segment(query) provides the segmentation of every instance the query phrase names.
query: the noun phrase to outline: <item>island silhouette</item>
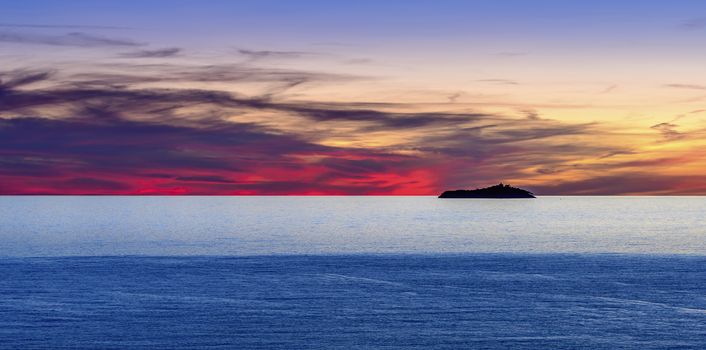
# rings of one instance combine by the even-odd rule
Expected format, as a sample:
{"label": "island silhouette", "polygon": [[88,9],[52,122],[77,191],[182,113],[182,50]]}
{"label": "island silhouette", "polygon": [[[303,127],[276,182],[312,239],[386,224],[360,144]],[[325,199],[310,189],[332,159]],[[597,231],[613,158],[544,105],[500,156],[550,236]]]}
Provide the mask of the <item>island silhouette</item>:
{"label": "island silhouette", "polygon": [[443,192],[438,198],[536,198],[532,192],[500,183],[500,184],[484,188],[472,190],[451,190]]}

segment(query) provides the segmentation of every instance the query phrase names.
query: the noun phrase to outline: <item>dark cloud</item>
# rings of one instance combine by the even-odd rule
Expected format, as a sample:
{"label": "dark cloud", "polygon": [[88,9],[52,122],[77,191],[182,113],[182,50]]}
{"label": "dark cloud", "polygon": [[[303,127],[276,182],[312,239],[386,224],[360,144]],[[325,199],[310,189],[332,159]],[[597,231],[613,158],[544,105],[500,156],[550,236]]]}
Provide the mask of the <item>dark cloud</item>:
{"label": "dark cloud", "polygon": [[389,112],[371,109],[345,108],[325,104],[308,103],[304,104],[285,104],[271,105],[275,108],[304,116],[315,121],[324,121],[328,122],[335,121],[358,122],[369,124],[363,127],[361,131],[378,131],[382,130],[419,128],[430,126],[456,125],[473,121],[491,119],[495,116],[478,113],[466,113],[462,114],[446,113],[413,113]]}
{"label": "dark cloud", "polygon": [[603,155],[598,158],[601,159],[609,158],[621,155],[632,155],[636,153],[633,151],[625,150],[621,150],[619,151],[613,151]]}
{"label": "dark cloud", "polygon": [[11,177],[44,177],[44,178],[56,176],[55,167],[59,165],[54,160],[39,157],[25,156],[19,155],[9,156],[4,152],[0,152],[1,155],[3,155],[0,159],[0,178]]}
{"label": "dark cloud", "polygon": [[167,48],[151,50],[142,50],[125,53],[120,55],[121,57],[128,58],[161,58],[176,57],[181,53],[182,49],[174,47],[172,48]]}
{"label": "dark cloud", "polygon": [[236,183],[233,181],[228,179],[221,176],[205,175],[196,175],[194,176],[179,176],[174,178],[175,180],[180,181],[192,181],[197,182],[218,183]]}
{"label": "dark cloud", "polygon": [[231,150],[241,150],[251,157],[263,157],[269,154],[282,154],[317,151],[325,148],[301,141],[289,136],[271,134],[251,125],[212,121],[208,123],[201,121],[199,126],[165,124],[168,120],[158,122],[132,121],[105,115],[105,119],[91,118],[75,118],[59,120],[31,117],[16,118],[0,120],[0,145],[5,155],[17,157],[37,157],[72,160],[92,169],[111,170],[148,168],[169,169],[192,168],[237,171],[240,158],[237,154],[232,154]]}
{"label": "dark cloud", "polygon": [[526,110],[522,112],[524,112],[527,118],[527,119],[534,120],[540,120],[541,118],[539,114],[536,110]]}
{"label": "dark cloud", "polygon": [[349,174],[379,173],[389,170],[386,161],[370,159],[362,159],[358,160],[352,159],[328,158],[318,163],[333,170],[334,170]]}
{"label": "dark cloud", "polygon": [[[51,180],[44,183],[52,189],[68,191],[70,185],[74,185],[77,192],[93,191],[100,193],[108,193],[135,190],[135,182],[142,178],[163,179],[169,183],[190,182],[221,183],[237,183],[227,179],[231,176],[236,178],[272,167],[276,173],[295,171],[298,165],[294,155],[319,154],[324,155],[332,151],[326,147],[310,143],[291,135],[275,134],[254,125],[206,119],[193,124],[183,122],[165,117],[158,121],[137,121],[115,116],[107,110],[103,116],[77,117],[60,120],[31,117],[0,119],[0,153],[4,164],[13,164],[12,169],[4,168],[1,174],[26,178],[51,174]],[[88,177],[107,181],[103,188],[98,181],[74,180],[80,175],[81,179]],[[214,193],[207,188],[197,189],[197,193]],[[169,178],[155,175],[157,170],[163,175],[175,174]],[[189,175],[195,172],[208,173],[210,175]],[[71,178],[71,181],[57,182],[63,178]],[[117,187],[114,183],[124,184]]]}
{"label": "dark cloud", "polygon": [[554,124],[535,124],[528,128],[504,129],[496,131],[490,139],[502,143],[510,141],[514,142],[531,140],[544,139],[559,136],[574,135],[589,134],[590,127],[596,124],[591,123],[587,124],[568,125],[556,123]]}
{"label": "dark cloud", "polygon": [[666,140],[675,140],[683,138],[685,135],[675,129],[680,125],[664,122],[666,123],[660,123],[652,126],[649,128],[659,131]]}
{"label": "dark cloud", "polygon": [[229,193],[233,192],[242,193],[264,195],[299,194],[352,195],[387,194],[399,189],[407,184],[404,183],[391,185],[383,182],[368,182],[348,185],[344,184],[317,183],[314,187],[311,182],[299,181],[263,181],[256,182],[233,184],[212,184],[209,188],[218,190],[216,193]]}
{"label": "dark cloud", "polygon": [[[147,114],[159,105],[163,108],[211,104],[221,109],[252,109],[276,111],[302,116],[315,121],[328,122],[342,121],[360,122],[365,131],[417,128],[433,125],[451,125],[475,120],[493,118],[489,115],[469,113],[461,114],[437,113],[406,113],[388,112],[372,109],[361,109],[354,105],[350,107],[344,104],[326,104],[313,102],[291,103],[278,103],[270,100],[270,94],[319,78],[324,79],[329,78],[311,74],[292,72],[262,72],[262,76],[251,72],[245,79],[262,80],[277,83],[280,90],[270,90],[268,95],[248,98],[218,91],[196,90],[142,89],[126,89],[121,87],[135,82],[152,81],[170,81],[171,77],[159,78],[149,77],[145,80],[123,75],[81,75],[80,78],[91,77],[83,85],[88,83],[88,87],[69,88],[35,91],[20,91],[8,92],[0,106],[0,111],[8,111],[22,108],[71,103],[97,103],[108,100],[113,109],[138,110]],[[48,77],[50,73],[35,72],[36,77]],[[11,78],[16,81],[21,78]]]}
{"label": "dark cloud", "polygon": [[652,173],[641,173],[632,172],[606,176],[600,176],[574,181],[565,181],[543,185],[536,185],[531,188],[536,193],[546,195],[635,195],[658,194],[685,194],[694,187],[688,186],[690,182],[703,181],[700,178],[691,176],[676,176],[660,175]]}
{"label": "dark cloud", "polygon": [[48,80],[53,74],[53,72],[49,71],[18,70],[6,73],[0,73],[0,94],[3,90],[7,90],[38,82]]}
{"label": "dark cloud", "polygon": [[73,75],[70,79],[83,85],[94,85],[113,86],[117,85],[126,86],[142,83],[192,82],[254,82],[271,83],[276,86],[298,84],[313,82],[344,82],[365,79],[364,77],[297,70],[279,69],[254,67],[249,65],[239,64],[207,65],[183,65],[159,63],[161,64],[112,64],[104,68],[119,69],[121,73],[87,72]]}
{"label": "dark cloud", "polygon": [[114,191],[119,190],[126,190],[130,188],[130,186],[126,184],[120,182],[102,179],[92,178],[88,178],[81,177],[77,178],[72,178],[63,182],[63,185],[68,189],[80,188],[87,191],[106,190]]}
{"label": "dark cloud", "polygon": [[90,47],[105,47],[114,46],[118,47],[133,46],[141,46],[142,44],[131,40],[102,37],[80,32],[75,32],[62,35],[51,35],[31,33],[5,32],[0,32],[0,42],[24,44],[37,44],[59,46]]}

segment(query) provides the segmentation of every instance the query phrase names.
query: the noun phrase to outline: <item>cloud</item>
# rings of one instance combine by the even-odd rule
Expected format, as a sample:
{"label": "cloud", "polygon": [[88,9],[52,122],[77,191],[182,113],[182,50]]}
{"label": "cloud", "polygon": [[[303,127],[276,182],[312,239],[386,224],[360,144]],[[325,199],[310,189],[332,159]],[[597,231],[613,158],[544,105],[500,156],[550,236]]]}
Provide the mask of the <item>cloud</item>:
{"label": "cloud", "polygon": [[616,84],[614,84],[607,87],[598,93],[601,94],[607,94],[614,91],[614,90],[618,88],[618,85]]}
{"label": "cloud", "polygon": [[476,81],[490,83],[502,85],[519,85],[519,83],[513,80],[503,79],[480,79]]}
{"label": "cloud", "polygon": [[144,44],[125,39],[119,39],[97,36],[80,32],[75,32],[62,35],[51,35],[28,33],[6,32],[0,32],[0,42],[23,44],[35,44],[59,46],[90,47],[106,47],[115,46],[119,47],[132,46],[140,46]]}
{"label": "cloud", "polygon": [[[195,175],[193,176],[179,176],[174,178],[175,180],[180,181],[192,181],[196,182],[217,183],[237,183],[221,176],[205,175]],[[169,178],[169,176],[166,177]]]}
{"label": "cloud", "polygon": [[600,159],[604,159],[622,155],[632,155],[637,153],[633,151],[624,151],[620,150],[622,151],[613,151],[603,155],[598,158]]}
{"label": "cloud", "polygon": [[530,54],[527,52],[521,52],[507,51],[505,52],[499,52],[495,54],[496,56],[509,57],[513,57],[526,56]]}
{"label": "cloud", "polygon": [[456,102],[459,98],[463,96],[463,92],[457,92],[452,94],[447,97],[449,103],[456,103]]}
{"label": "cloud", "polygon": [[680,24],[681,29],[692,30],[697,30],[706,28],[706,17],[700,17],[696,18],[693,18],[685,21]]}
{"label": "cloud", "polygon": [[[366,176],[346,174],[345,169],[374,170],[374,162],[385,163],[397,172],[406,170],[399,167],[404,157],[381,151],[322,146],[296,134],[278,132],[258,124],[222,119],[226,111],[245,109],[287,111],[289,107],[242,98],[218,91],[153,89],[135,90],[108,88],[78,89],[54,88],[18,90],[7,86],[0,96],[0,105],[5,114],[30,110],[40,111],[60,106],[70,112],[61,118],[16,115],[10,118],[0,118],[0,173],[6,193],[176,193],[207,194],[230,193],[323,193],[367,193],[397,188],[397,184],[384,182],[378,186],[371,185],[378,175],[368,171]],[[26,81],[28,74],[19,71],[5,74],[11,82]],[[182,114],[184,108],[198,116],[195,120]]]}
{"label": "cloud", "polygon": [[[294,103],[290,102],[271,102],[271,96],[287,89],[310,81],[344,79],[349,78],[313,73],[290,71],[251,69],[236,67],[226,73],[223,67],[207,67],[210,69],[179,70],[172,76],[147,76],[80,74],[78,78],[89,78],[75,88],[69,88],[28,92],[24,91],[15,91],[0,107],[0,111],[9,111],[14,109],[50,105],[60,103],[72,103],[108,100],[113,107],[119,106],[125,110],[158,105],[164,106],[214,105],[221,109],[252,109],[276,111],[296,115],[320,122],[359,122],[362,129],[366,131],[417,128],[433,125],[450,125],[490,117],[482,114],[416,113],[388,112],[372,109],[360,109],[357,105],[320,103],[312,101]],[[181,79],[195,81],[210,81],[211,77],[218,79],[271,82],[277,84],[264,95],[253,97],[237,96],[223,92],[203,90],[127,89],[121,87],[132,84],[146,82],[166,82]],[[37,76],[48,77],[49,73],[36,72]],[[225,74],[216,74],[223,70]]]}
{"label": "cloud", "polygon": [[371,109],[345,108],[320,103],[288,104],[271,104],[270,107],[303,116],[315,121],[325,122],[340,121],[362,123],[363,131],[399,130],[404,129],[421,128],[429,126],[444,126],[455,125],[476,120],[493,118],[492,116],[484,114],[469,113],[457,114],[440,112],[436,113],[392,112]]}
{"label": "cloud", "polygon": [[541,185],[536,185],[532,187],[533,192],[548,195],[651,195],[658,194],[662,195],[669,194],[673,195],[684,194],[689,194],[693,189],[691,183],[698,182],[703,182],[701,178],[693,176],[679,176],[661,175],[652,173],[634,172],[629,172],[572,181],[566,181]]}
{"label": "cloud", "polygon": [[93,178],[75,177],[77,178],[71,178],[58,185],[66,189],[71,189],[80,188],[87,191],[102,191],[107,190],[114,191],[125,190],[129,189],[129,185],[115,181]]}
{"label": "cloud", "polygon": [[686,136],[675,129],[680,125],[664,122],[664,123],[660,123],[652,126],[649,128],[659,131],[665,139],[670,141],[680,139]]}
{"label": "cloud", "polygon": [[37,82],[48,80],[53,74],[53,72],[49,71],[18,70],[7,73],[0,73],[0,93],[4,90],[12,89]]}
{"label": "cloud", "polygon": [[128,58],[160,58],[175,57],[179,55],[182,51],[182,49],[173,47],[174,48],[167,48],[151,50],[142,50],[125,53],[120,55],[121,57]]}
{"label": "cloud", "polygon": [[524,110],[526,111],[522,111],[526,114],[527,119],[534,120],[540,120],[541,118],[539,114],[536,110]]}
{"label": "cloud", "polygon": [[666,84],[665,87],[676,88],[683,89],[702,90],[706,90],[706,85],[690,84]]}
{"label": "cloud", "polygon": [[[3,163],[14,163],[15,167],[2,167],[0,177],[23,178],[26,188],[34,188],[43,183],[42,194],[54,191],[73,193],[135,193],[158,185],[171,184],[178,187],[189,188],[185,183],[248,184],[245,178],[259,171],[272,171],[276,173],[291,173],[302,169],[294,156],[304,156],[308,154],[327,154],[330,150],[326,147],[310,143],[291,135],[279,135],[252,124],[203,119],[194,125],[164,116],[160,119],[147,121],[128,120],[109,111],[101,110],[90,115],[59,120],[33,117],[24,117],[0,120],[0,146]],[[217,193],[217,189],[203,185],[188,189],[196,193]],[[145,174],[171,174],[170,178],[156,178]],[[100,180],[75,180],[80,177]],[[232,186],[229,191],[237,191],[240,187]],[[29,166],[35,169],[31,172],[26,171]],[[286,181],[294,181],[291,175]],[[275,179],[270,183],[280,182]]]}
{"label": "cloud", "polygon": [[[0,121],[3,138],[1,142],[4,153],[28,151],[30,156],[34,151],[40,151],[39,156],[51,154],[52,158],[82,160],[82,165],[92,162],[93,169],[119,169],[132,166],[149,165],[162,169],[194,167],[204,169],[238,170],[238,165],[227,161],[235,157],[226,156],[228,147],[247,149],[249,154],[262,156],[271,152],[279,153],[316,151],[324,149],[287,136],[271,134],[252,125],[201,120],[201,127],[166,123],[166,121],[133,121],[113,115],[111,111],[100,111],[106,115],[58,120],[33,117],[12,118]],[[220,157],[205,156],[209,153]],[[208,151],[201,154],[197,150]],[[31,135],[31,141],[25,138]]]}
{"label": "cloud", "polygon": [[[0,73],[0,177],[3,193],[204,194],[432,194],[448,188],[480,186],[506,179],[520,179],[537,175],[560,174],[579,161],[631,151],[595,138],[610,133],[596,123],[573,124],[538,118],[517,117],[475,112],[409,112],[409,105],[277,100],[216,90],[135,87],[145,81],[168,86],[180,79],[209,80],[239,77],[245,81],[269,82],[275,85],[287,85],[295,76],[310,81],[336,81],[326,74],[262,69],[249,70],[241,65],[229,72],[224,66],[202,67],[148,65],[140,76],[84,73],[60,75],[52,71],[20,70]],[[368,145],[384,135],[407,135],[383,146]],[[345,146],[335,140],[342,137],[360,139],[361,145]],[[221,71],[232,75],[218,78]],[[305,122],[306,128],[292,126]]]}
{"label": "cloud", "polygon": [[284,51],[262,50],[258,50],[238,49],[238,53],[246,57],[250,60],[277,59],[288,59],[299,58],[305,56],[317,55],[313,52],[297,51]]}
{"label": "cloud", "polygon": [[367,58],[355,58],[353,59],[348,59],[343,61],[343,63],[347,64],[356,65],[362,65],[371,64],[375,62],[374,60]]}
{"label": "cloud", "polygon": [[0,23],[0,27],[19,28],[38,28],[42,29],[51,28],[74,29],[132,29],[128,27],[112,26],[90,25],[59,24],[38,24],[16,23]]}
{"label": "cloud", "polygon": [[[250,82],[273,83],[277,86],[308,82],[339,82],[355,81],[370,78],[350,75],[307,71],[301,70],[255,67],[244,64],[185,65],[161,62],[157,64],[146,64],[118,63],[107,65],[96,71],[88,71],[71,76],[71,81],[85,85],[122,86],[129,86],[142,83],[199,82],[224,82],[235,83]],[[118,70],[121,73],[106,73],[100,70],[106,68]]]}

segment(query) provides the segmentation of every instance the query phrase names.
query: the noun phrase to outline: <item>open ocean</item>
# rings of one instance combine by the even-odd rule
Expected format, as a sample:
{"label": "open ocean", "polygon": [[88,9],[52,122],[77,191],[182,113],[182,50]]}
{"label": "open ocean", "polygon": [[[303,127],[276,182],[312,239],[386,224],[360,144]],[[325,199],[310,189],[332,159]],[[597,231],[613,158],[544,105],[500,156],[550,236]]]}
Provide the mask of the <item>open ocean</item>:
{"label": "open ocean", "polygon": [[20,197],[0,197],[0,349],[705,349],[706,341],[706,197],[544,197],[534,200],[444,200],[426,197]]}

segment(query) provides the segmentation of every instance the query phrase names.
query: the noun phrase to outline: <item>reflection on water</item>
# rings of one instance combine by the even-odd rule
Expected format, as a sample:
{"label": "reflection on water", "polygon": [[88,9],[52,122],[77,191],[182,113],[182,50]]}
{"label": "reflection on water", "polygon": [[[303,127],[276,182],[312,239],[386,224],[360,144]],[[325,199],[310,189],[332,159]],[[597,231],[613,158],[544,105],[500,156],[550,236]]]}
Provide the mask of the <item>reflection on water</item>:
{"label": "reflection on water", "polygon": [[512,252],[575,252],[672,253],[706,254],[706,197],[544,197],[534,200],[439,199],[432,197],[17,197],[0,197],[0,256],[133,255],[247,255],[292,254]]}

